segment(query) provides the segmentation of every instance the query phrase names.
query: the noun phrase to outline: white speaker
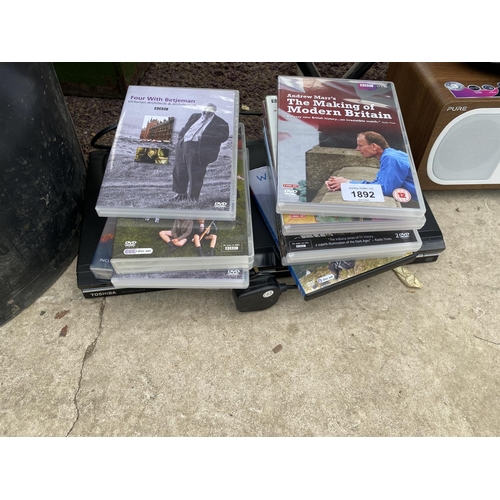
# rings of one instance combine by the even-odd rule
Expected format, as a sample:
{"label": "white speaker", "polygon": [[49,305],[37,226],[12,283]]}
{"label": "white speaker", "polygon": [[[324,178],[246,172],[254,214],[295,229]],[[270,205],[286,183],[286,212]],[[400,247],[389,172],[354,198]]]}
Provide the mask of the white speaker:
{"label": "white speaker", "polygon": [[492,63],[390,63],[386,79],[394,82],[420,183],[423,190],[429,189],[500,188],[500,65]]}

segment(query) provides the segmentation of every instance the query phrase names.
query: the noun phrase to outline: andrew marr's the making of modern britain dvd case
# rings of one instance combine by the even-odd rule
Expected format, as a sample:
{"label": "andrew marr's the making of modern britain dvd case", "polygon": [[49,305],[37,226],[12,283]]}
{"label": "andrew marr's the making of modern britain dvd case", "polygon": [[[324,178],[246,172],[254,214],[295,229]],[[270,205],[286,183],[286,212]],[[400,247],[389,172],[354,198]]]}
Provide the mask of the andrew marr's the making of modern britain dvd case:
{"label": "andrew marr's the making of modern britain dvd case", "polygon": [[[309,214],[290,214],[280,213],[282,230],[284,235],[298,235],[318,233],[329,233],[396,230],[421,229],[425,223],[426,218],[404,220],[361,217],[337,216],[332,215],[324,216]],[[278,140],[277,129],[277,96],[267,96],[263,103],[263,135],[270,166],[269,172],[264,175],[271,175],[271,180],[275,183],[275,175],[276,153]]]}
{"label": "andrew marr's the making of modern britain dvd case", "polygon": [[396,95],[394,85],[390,82],[338,79],[292,76],[279,76],[277,98],[278,113],[277,122],[278,141],[276,175],[277,213],[325,215],[392,219],[421,220],[425,213],[425,206]]}

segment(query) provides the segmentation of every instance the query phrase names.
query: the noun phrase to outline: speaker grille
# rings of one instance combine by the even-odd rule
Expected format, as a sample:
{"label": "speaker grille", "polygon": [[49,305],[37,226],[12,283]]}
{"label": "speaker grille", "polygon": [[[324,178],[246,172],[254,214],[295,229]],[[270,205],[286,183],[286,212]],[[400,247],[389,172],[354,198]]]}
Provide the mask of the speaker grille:
{"label": "speaker grille", "polygon": [[487,181],[500,163],[500,111],[493,115],[489,109],[483,113],[467,114],[462,115],[449,124],[441,133],[434,146],[435,153],[433,158],[429,158],[432,162],[432,171],[437,178],[446,181]]}

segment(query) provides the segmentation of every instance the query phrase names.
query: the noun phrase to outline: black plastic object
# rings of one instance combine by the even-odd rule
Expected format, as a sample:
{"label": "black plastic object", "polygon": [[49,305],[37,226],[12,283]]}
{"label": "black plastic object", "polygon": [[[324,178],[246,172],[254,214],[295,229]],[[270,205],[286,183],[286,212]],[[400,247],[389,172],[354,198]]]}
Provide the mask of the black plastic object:
{"label": "black plastic object", "polygon": [[76,256],[85,182],[86,164],[63,94],[52,63],[0,63],[0,325],[6,323],[41,296],[60,276]]}
{"label": "black plastic object", "polygon": [[237,310],[241,312],[248,312],[264,310],[269,308],[278,302],[280,295],[288,289],[286,284],[280,283],[272,276],[266,273],[260,273],[250,277],[249,287],[246,289],[236,289],[232,290],[232,296]]}

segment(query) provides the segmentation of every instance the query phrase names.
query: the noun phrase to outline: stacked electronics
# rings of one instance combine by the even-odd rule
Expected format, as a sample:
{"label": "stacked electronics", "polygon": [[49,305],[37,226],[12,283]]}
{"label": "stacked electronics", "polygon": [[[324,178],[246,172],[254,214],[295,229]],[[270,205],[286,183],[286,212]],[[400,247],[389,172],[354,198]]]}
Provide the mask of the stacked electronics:
{"label": "stacked electronics", "polygon": [[[232,289],[238,311],[259,310],[271,306],[286,286],[277,279],[292,276],[305,301],[407,263],[433,261],[445,247],[442,235],[418,184],[394,88],[389,82],[379,82],[279,76],[277,96],[267,96],[263,104],[263,140],[246,144],[244,126],[239,123],[238,92],[231,90],[197,89],[131,86],[127,93],[111,150],[90,153],[77,273],[78,285],[86,298],[180,288]],[[227,123],[228,135],[208,167],[199,199],[178,196],[178,147],[187,127],[209,105]],[[370,128],[386,136],[392,148],[408,155],[410,185],[396,186],[388,197],[376,179],[382,170],[377,158],[365,158],[356,148],[357,136]],[[347,182],[337,191],[326,185],[331,178],[356,175],[364,182]],[[183,229],[185,233],[173,243],[175,231]]]}
{"label": "stacked electronics", "polygon": [[394,87],[391,82],[333,79],[317,77],[279,76],[277,96],[267,96],[263,102],[263,130],[269,165],[250,170],[250,185],[253,196],[281,253],[282,264],[288,266],[303,296],[306,300],[366,277],[415,261],[423,247],[419,231],[424,229],[428,207],[420,189]]}

